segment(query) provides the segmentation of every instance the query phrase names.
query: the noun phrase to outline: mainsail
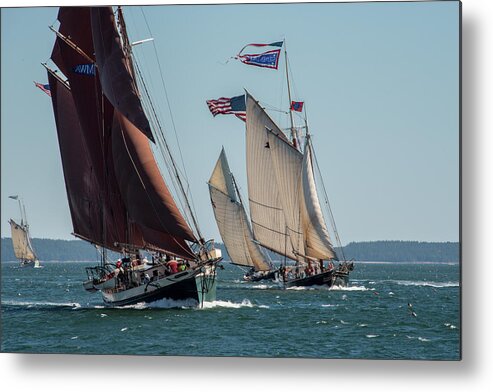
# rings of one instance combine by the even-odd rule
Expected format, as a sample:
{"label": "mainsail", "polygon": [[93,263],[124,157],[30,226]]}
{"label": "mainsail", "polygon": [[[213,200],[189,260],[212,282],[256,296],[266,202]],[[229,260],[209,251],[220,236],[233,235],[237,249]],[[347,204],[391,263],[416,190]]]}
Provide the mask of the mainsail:
{"label": "mainsail", "polygon": [[257,271],[266,271],[270,269],[270,265],[266,262],[266,258],[257,243],[254,241],[252,232],[243,205],[236,195],[235,187],[224,150],[223,148],[221,152],[208,184],[214,213],[221,236],[232,261],[235,264],[252,267]]}
{"label": "mainsail", "polygon": [[251,217],[254,235],[261,245],[289,258],[300,261],[306,257],[320,259],[333,259],[337,258],[331,242],[319,203],[311,160],[311,146],[306,142],[304,155],[294,147],[253,97],[247,93],[246,104],[247,109],[246,134],[247,167],[248,185]]}
{"label": "mainsail", "polygon": [[279,138],[287,140],[283,133],[264,111],[251,95],[246,93],[246,159],[250,215],[254,236],[264,247],[293,259],[297,259],[297,255],[293,253],[293,248],[289,236],[281,199],[282,195],[278,186],[276,173],[272,166],[272,159],[269,146],[269,133],[275,133]]}
{"label": "mainsail", "polygon": [[[121,252],[131,249],[145,248],[166,252],[190,259],[196,258],[186,241],[197,242],[196,238],[179,210],[160,173],[149,144],[149,139],[153,140],[148,121],[142,108],[135,81],[130,70],[131,59],[124,53],[111,7],[61,7],[58,18],[61,23],[51,58],[61,72],[48,71],[66,186],[75,234],[88,241]],[[68,84],[61,79],[60,72],[67,78]]]}
{"label": "mainsail", "polygon": [[11,228],[11,232],[14,251],[15,257],[21,260],[36,261],[37,257],[34,251],[31,243],[27,226],[18,224],[13,219],[9,220]]}

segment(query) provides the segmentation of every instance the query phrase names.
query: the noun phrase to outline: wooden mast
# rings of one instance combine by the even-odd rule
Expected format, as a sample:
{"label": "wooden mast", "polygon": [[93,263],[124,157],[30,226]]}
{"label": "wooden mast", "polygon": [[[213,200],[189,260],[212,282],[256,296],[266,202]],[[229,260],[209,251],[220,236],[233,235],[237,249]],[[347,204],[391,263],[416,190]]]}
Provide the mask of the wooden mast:
{"label": "wooden mast", "polygon": [[289,78],[288,69],[288,60],[287,55],[286,42],[284,38],[284,44],[285,64],[285,68],[287,84],[288,96],[289,103],[288,101],[289,108],[291,131],[291,137],[292,143],[297,149],[297,144],[295,130],[294,125],[293,116],[291,108],[291,94]]}

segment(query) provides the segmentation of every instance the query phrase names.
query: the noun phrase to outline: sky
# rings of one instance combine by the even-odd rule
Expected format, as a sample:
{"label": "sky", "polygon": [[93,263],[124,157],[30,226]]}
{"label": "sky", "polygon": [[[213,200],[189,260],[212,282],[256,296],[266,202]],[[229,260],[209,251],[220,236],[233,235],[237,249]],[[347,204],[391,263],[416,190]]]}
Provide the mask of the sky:
{"label": "sky", "polygon": [[[244,200],[247,196],[244,124],[233,116],[212,117],[205,103],[207,99],[240,95],[245,88],[263,104],[287,110],[288,102],[283,58],[278,71],[248,66],[231,59],[247,43],[266,43],[286,39],[292,82],[292,99],[305,102],[316,154],[342,242],[382,240],[459,241],[459,6],[457,2],[445,2],[212,5],[125,7],[124,12],[131,41],[154,37],[154,42],[135,47],[135,53],[162,118],[167,137],[181,165],[176,139],[177,135],[200,228],[205,237],[220,240],[206,184],[223,145]],[[48,27],[56,22],[57,8],[1,9],[1,237],[10,236],[8,218],[19,218],[18,205],[8,195],[20,195],[25,202],[32,237],[70,239],[72,230],[50,98],[34,86],[33,81],[46,82],[47,76],[41,64],[49,59],[55,36]],[[278,111],[268,112],[283,128],[288,126],[288,116]],[[164,94],[159,65],[166,89]]]}

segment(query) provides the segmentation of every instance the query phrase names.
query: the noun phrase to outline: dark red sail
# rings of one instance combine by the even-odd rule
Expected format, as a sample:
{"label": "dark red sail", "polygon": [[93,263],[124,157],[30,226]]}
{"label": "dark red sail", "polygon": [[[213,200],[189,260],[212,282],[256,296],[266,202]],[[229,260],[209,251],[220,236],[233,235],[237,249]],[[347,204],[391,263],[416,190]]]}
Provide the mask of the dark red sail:
{"label": "dark red sail", "polygon": [[[52,54],[52,59],[69,80],[70,90],[53,76],[49,76],[67,90],[70,97],[66,104],[63,99],[56,98],[55,116],[64,119],[67,115],[62,113],[65,103],[72,122],[76,121],[77,127],[72,129],[68,121],[56,120],[67,188],[75,233],[83,238],[111,249],[121,251],[125,249],[148,248],[165,251],[189,259],[195,257],[185,240],[196,241],[195,237],[179,211],[161,176],[148,142],[141,129],[137,128],[133,122],[113,107],[100,83],[100,66],[90,68],[89,56],[95,52],[90,35],[98,29],[88,28],[91,24],[90,9],[84,7],[61,8],[59,13],[61,37],[57,38]],[[78,207],[79,194],[81,199],[89,201],[92,209],[80,212]],[[78,183],[81,178],[87,177],[86,173],[90,173],[90,182]],[[78,145],[83,151],[83,157],[73,151]],[[106,52],[102,51],[103,63]]]}
{"label": "dark red sail", "polygon": [[164,232],[192,241],[196,241],[195,237],[179,211],[162,177],[147,139],[129,120],[115,109],[112,137],[113,156],[115,167],[115,173],[119,183],[121,192],[130,216],[138,223],[151,229]]}
{"label": "dark red sail", "polygon": [[135,82],[131,75],[127,58],[122,49],[121,40],[117,30],[114,15],[111,7],[91,7],[91,21],[93,41],[102,88],[106,96],[113,106],[117,109],[131,122],[152,141],[154,141],[148,120],[143,110]]}

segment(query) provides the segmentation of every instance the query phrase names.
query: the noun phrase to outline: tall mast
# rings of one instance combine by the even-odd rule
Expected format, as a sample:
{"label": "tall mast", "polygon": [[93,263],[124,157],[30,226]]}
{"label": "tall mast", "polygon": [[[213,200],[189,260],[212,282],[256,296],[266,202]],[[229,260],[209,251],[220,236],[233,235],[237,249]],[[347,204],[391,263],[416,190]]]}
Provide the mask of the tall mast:
{"label": "tall mast", "polygon": [[293,116],[291,108],[291,94],[289,78],[288,67],[288,62],[287,53],[286,42],[284,38],[284,44],[285,64],[285,68],[287,84],[288,95],[289,103],[288,101],[290,118],[291,130],[291,139],[294,146],[297,147],[295,131],[293,119]]}
{"label": "tall mast", "polygon": [[149,94],[146,84],[137,64],[134,64],[133,59],[132,45],[130,43],[126,29],[123,13],[121,6],[118,6],[118,21],[120,28],[120,34],[122,37],[124,52],[129,62],[136,86],[136,90],[140,93],[137,83],[136,71],[141,82],[145,95],[148,99],[148,103],[157,128],[161,137],[157,141],[163,144],[169,158],[173,172],[187,209],[199,238],[199,243],[203,245],[205,243],[199,226],[188,197],[186,190],[179,173],[176,163],[162,129],[162,127]]}

